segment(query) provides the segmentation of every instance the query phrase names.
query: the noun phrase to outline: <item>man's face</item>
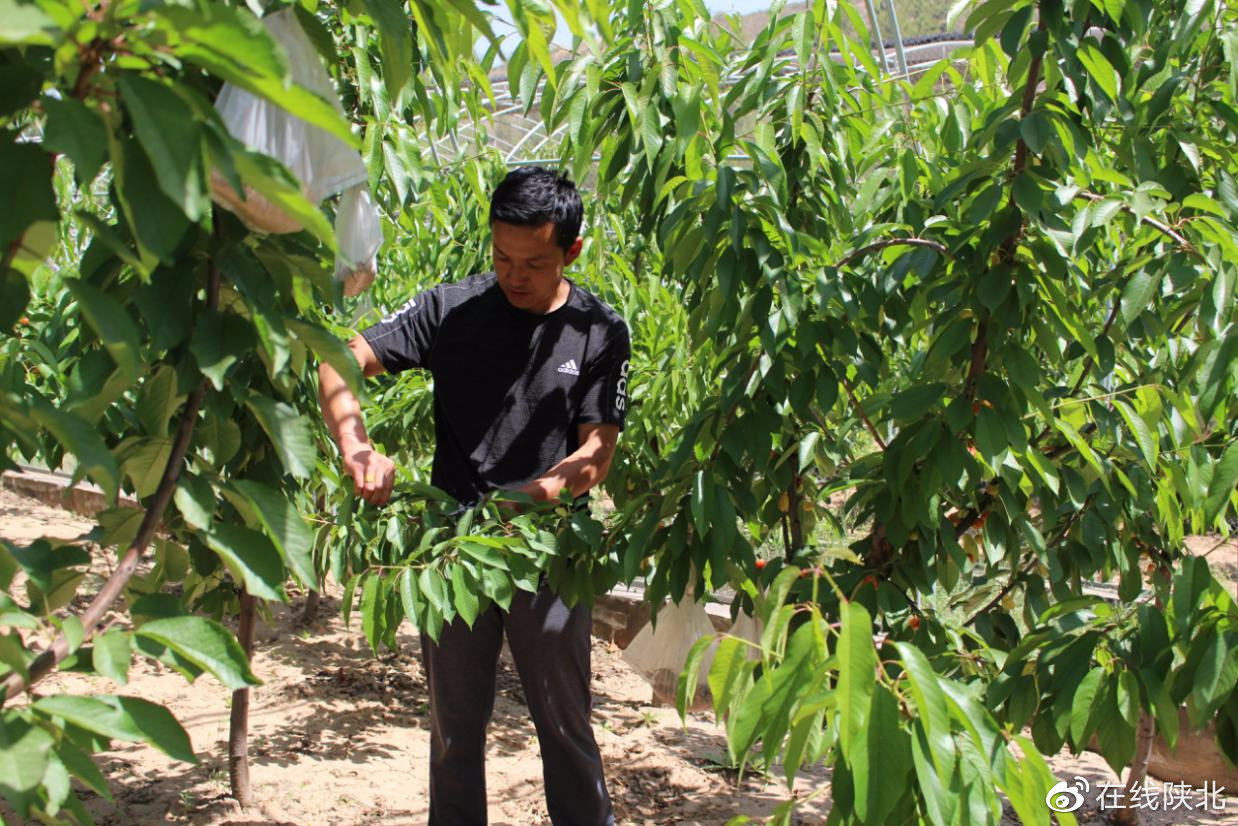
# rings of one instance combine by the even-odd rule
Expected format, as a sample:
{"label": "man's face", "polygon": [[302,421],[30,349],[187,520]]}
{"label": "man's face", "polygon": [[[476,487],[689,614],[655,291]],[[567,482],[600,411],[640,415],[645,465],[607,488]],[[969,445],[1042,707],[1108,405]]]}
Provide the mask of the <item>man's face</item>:
{"label": "man's face", "polygon": [[535,314],[547,314],[562,305],[570,293],[570,287],[563,277],[564,270],[579,254],[582,239],[577,238],[570,248],[566,251],[555,242],[555,226],[551,221],[535,227],[514,225],[495,220],[491,225],[493,242],[493,262],[499,285],[509,303],[518,308]]}

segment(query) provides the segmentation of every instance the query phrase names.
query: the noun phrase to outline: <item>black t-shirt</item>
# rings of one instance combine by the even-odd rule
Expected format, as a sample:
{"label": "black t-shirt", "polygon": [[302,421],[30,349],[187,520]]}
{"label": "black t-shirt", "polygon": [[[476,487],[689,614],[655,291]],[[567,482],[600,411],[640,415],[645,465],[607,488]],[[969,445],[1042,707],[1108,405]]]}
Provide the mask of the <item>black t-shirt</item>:
{"label": "black t-shirt", "polygon": [[430,370],[433,380],[436,444],[431,483],[469,504],[488,491],[513,488],[537,478],[579,447],[577,424],[606,423],[623,426],[626,413],[630,340],[627,325],[608,305],[574,283],[565,304],[547,315],[536,315],[511,306],[492,272],[440,285],[413,298],[401,308],[361,334],[390,374],[417,367]]}

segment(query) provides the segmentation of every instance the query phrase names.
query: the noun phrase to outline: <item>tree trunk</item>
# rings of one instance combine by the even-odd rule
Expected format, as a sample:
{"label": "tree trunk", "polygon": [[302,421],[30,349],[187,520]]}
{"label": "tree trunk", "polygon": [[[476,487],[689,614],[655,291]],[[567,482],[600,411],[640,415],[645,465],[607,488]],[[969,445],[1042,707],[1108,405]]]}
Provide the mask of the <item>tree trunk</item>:
{"label": "tree trunk", "polygon": [[801,478],[798,474],[793,474],[791,483],[788,493],[788,505],[789,538],[792,553],[797,552],[804,546],[804,541],[802,519],[802,496],[800,492]]}
{"label": "tree trunk", "polygon": [[1139,814],[1140,810],[1132,799],[1132,791],[1146,779],[1149,763],[1155,740],[1155,719],[1147,712],[1141,710],[1137,728],[1136,752],[1130,767],[1124,788],[1121,808],[1116,809],[1112,816],[1112,822],[1118,826],[1138,826],[1140,822]]}
{"label": "tree trunk", "polygon": [[[249,687],[233,691],[230,720],[229,741],[229,773],[232,794],[242,808],[247,808],[252,801],[248,765],[247,735],[249,700]],[[252,659],[256,606],[256,598],[243,590],[240,599],[239,625],[237,634],[238,640],[248,659]]]}
{"label": "tree trunk", "polygon": [[300,625],[310,624],[315,621],[318,617],[320,602],[320,592],[316,590],[308,591],[305,603],[301,612],[296,621]]}

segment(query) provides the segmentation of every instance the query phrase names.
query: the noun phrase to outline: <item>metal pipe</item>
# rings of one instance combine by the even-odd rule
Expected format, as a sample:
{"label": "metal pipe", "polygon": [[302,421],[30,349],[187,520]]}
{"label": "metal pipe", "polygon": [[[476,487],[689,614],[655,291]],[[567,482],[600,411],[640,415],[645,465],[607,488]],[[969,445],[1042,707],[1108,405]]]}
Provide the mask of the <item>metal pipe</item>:
{"label": "metal pipe", "polygon": [[908,65],[906,55],[904,49],[903,40],[898,17],[893,0],[886,0],[886,7],[891,17],[895,49],[900,72],[905,76],[908,74]]}
{"label": "metal pipe", "polygon": [[891,68],[888,63],[888,58],[881,33],[875,5],[873,0],[865,0],[870,19],[871,35],[874,41],[874,48],[875,54],[880,58],[880,70],[890,74]]}

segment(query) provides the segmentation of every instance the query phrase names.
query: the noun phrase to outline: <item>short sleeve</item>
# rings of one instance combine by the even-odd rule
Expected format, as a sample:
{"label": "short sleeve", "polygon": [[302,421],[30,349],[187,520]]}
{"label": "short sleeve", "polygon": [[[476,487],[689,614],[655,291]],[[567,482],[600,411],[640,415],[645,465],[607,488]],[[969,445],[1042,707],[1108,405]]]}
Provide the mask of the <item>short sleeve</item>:
{"label": "short sleeve", "polygon": [[415,296],[398,309],[361,333],[386,371],[394,374],[413,368],[430,368],[429,361],[442,316],[442,301],[441,288],[435,288]]}
{"label": "short sleeve", "polygon": [[584,373],[585,389],[580,408],[575,420],[576,424],[591,423],[614,424],[622,428],[625,422],[628,405],[628,377],[631,351],[629,331],[625,323],[617,320],[611,328],[602,349],[588,364]]}

